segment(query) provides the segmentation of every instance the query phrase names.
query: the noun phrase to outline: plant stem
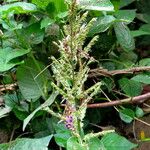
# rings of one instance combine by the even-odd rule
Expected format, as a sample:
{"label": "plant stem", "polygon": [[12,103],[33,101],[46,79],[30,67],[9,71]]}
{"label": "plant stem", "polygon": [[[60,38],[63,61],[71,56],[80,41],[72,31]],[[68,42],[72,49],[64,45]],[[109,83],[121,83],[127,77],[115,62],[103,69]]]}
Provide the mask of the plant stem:
{"label": "plant stem", "polygon": [[73,81],[72,82],[74,86],[74,77],[75,75],[74,70],[75,68],[73,60],[74,59],[73,46],[73,23],[75,19],[75,12],[74,11],[75,7],[74,9],[75,5],[75,0],[72,0],[72,3],[70,13],[71,13],[70,16],[69,20],[70,28],[70,34],[71,38],[70,36],[71,40],[70,42],[72,43],[70,43],[71,55],[71,62],[70,60],[72,67],[72,71]]}

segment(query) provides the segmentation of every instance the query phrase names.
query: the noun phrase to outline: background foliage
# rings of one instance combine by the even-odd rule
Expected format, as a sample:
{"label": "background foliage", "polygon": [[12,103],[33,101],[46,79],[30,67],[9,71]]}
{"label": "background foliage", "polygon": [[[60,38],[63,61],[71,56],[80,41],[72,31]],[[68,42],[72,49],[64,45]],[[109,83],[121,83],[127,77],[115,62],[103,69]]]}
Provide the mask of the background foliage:
{"label": "background foliage", "polygon": [[[56,123],[59,121],[43,110],[43,107],[49,107],[59,112],[63,112],[63,107],[61,107],[61,97],[51,88],[51,83],[54,79],[51,69],[51,56],[59,57],[59,53],[57,48],[52,42],[63,39],[63,25],[68,24],[68,8],[64,0],[5,0],[0,2],[0,69],[1,85],[4,85],[5,90],[1,90],[2,105],[0,107],[0,128],[5,130],[9,133],[14,132],[12,138],[5,144],[0,144],[0,149],[5,150],[9,148],[12,150],[21,150],[23,145],[25,150],[29,147],[34,150],[41,150],[56,149],[59,147],[63,147],[67,149],[83,149],[74,137],[73,139],[69,130],[65,128],[63,123]],[[107,69],[108,71],[133,68],[134,67],[143,67],[150,66],[149,35],[150,37],[150,12],[149,8],[150,4],[149,0],[103,0],[99,1],[95,0],[79,0],[79,6],[82,14],[87,9],[89,13],[87,21],[93,18],[98,18],[90,29],[85,45],[91,40],[94,35],[99,35],[99,39],[93,47],[90,53],[97,61],[91,65],[91,69],[100,68]],[[144,92],[144,87],[150,83],[150,73],[146,71],[130,74],[121,74],[114,76],[101,76],[89,78],[85,86],[88,87],[94,82],[103,81],[102,93],[94,97],[93,103],[98,103],[112,99],[121,99],[125,97],[132,97],[140,95]],[[116,119],[120,119],[126,123],[130,123],[135,119],[143,116],[144,113],[140,106],[132,105],[126,105],[117,108],[118,112],[115,112],[113,108],[87,110],[87,115],[85,119],[85,129],[88,134],[92,130],[96,130],[90,123],[106,126],[110,124],[115,124]],[[119,147],[122,149],[131,149],[137,146],[118,133],[111,133],[99,138],[94,138],[89,141],[90,150],[100,149],[115,150]],[[6,85],[17,84],[14,88],[8,89]],[[114,117],[111,121],[109,116],[114,113]],[[26,129],[23,133],[22,127],[27,125]]]}

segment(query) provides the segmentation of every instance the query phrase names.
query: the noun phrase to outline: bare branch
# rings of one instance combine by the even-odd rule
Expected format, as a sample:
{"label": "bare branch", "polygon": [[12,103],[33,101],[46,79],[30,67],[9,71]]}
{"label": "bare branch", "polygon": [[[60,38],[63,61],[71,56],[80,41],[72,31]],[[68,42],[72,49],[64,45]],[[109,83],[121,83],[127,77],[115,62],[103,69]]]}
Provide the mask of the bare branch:
{"label": "bare branch", "polygon": [[12,84],[0,85],[0,92],[10,90],[14,90],[17,85],[17,83],[14,83]]}
{"label": "bare branch", "polygon": [[146,66],[144,67],[135,67],[128,69],[117,70],[109,71],[106,69],[101,68],[93,69],[90,70],[89,77],[90,78],[97,76],[113,76],[119,74],[132,74],[136,72],[146,71],[150,71],[150,66]]}
{"label": "bare branch", "polygon": [[138,104],[142,103],[150,98],[150,92],[139,96],[133,97],[128,98],[120,100],[115,100],[110,102],[100,103],[92,104],[88,104],[88,108],[101,108],[115,106],[126,104]]}

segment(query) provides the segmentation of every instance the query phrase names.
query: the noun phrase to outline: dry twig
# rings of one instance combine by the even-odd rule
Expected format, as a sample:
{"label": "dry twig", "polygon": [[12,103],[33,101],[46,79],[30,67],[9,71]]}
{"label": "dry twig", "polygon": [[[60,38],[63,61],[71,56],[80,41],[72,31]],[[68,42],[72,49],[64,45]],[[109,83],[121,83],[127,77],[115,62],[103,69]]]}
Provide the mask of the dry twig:
{"label": "dry twig", "polygon": [[0,85],[0,92],[10,90],[14,90],[17,85],[17,83],[14,83],[12,84]]}
{"label": "dry twig", "polygon": [[135,67],[128,69],[117,70],[109,71],[106,69],[101,68],[93,69],[90,70],[89,77],[90,78],[98,76],[113,76],[119,74],[132,74],[136,72],[146,71],[150,71],[150,66],[146,66],[144,67]]}
{"label": "dry twig", "polygon": [[120,100],[116,100],[109,102],[102,103],[88,104],[88,108],[101,108],[115,106],[126,104],[130,103],[131,104],[138,104],[142,103],[150,98],[150,92],[139,96],[128,98]]}

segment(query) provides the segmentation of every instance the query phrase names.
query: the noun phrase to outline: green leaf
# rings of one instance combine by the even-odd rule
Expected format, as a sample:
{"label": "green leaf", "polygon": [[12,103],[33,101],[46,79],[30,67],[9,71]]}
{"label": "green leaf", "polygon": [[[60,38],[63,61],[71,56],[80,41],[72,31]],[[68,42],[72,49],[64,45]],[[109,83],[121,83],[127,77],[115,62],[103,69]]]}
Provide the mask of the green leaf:
{"label": "green leaf", "polygon": [[146,84],[150,84],[150,75],[142,74],[141,74],[134,76],[132,79],[132,80]]}
{"label": "green leaf", "polygon": [[119,1],[117,0],[111,0],[112,5],[113,4],[115,11],[119,10],[120,4],[120,0]]}
{"label": "green leaf", "polygon": [[9,146],[8,144],[0,144],[0,149],[3,150],[8,150]]}
{"label": "green leaf", "polygon": [[67,10],[67,7],[65,1],[63,0],[50,0],[54,3],[56,11],[54,11],[58,14],[64,12],[68,11]]}
{"label": "green leaf", "polygon": [[[121,62],[128,65],[129,62],[133,62],[130,66],[134,63],[136,63],[138,58],[138,55],[132,51],[130,53],[125,51],[121,52],[121,53],[119,57],[120,62]],[[118,66],[119,66],[119,65],[118,64]]]}
{"label": "green leaf", "polygon": [[54,135],[56,143],[61,147],[66,147],[67,145],[67,141],[71,136],[71,131],[66,128],[63,124],[58,124],[55,126],[56,134]]}
{"label": "green leaf", "polygon": [[150,66],[150,58],[143,58],[145,59],[141,59],[139,63],[139,66]]}
{"label": "green leaf", "polygon": [[18,0],[5,0],[8,2],[16,2],[20,0]]}
{"label": "green leaf", "polygon": [[[65,132],[70,132],[71,134],[71,131],[65,127],[65,125],[61,123],[62,124],[57,124],[54,126],[56,133],[59,133],[57,134]],[[67,138],[67,140],[68,140],[68,139]]]}
{"label": "green leaf", "polygon": [[[17,103],[18,105],[18,94],[14,93],[12,94],[7,94],[4,96],[4,100],[6,105],[13,109],[13,107],[14,109]],[[20,102],[20,98],[19,96],[19,100]]]}
{"label": "green leaf", "polygon": [[35,12],[37,10],[35,5],[30,3],[22,2],[15,2],[17,3],[8,4],[0,6],[0,14],[5,15],[3,14],[7,14],[13,11],[14,14],[19,14],[26,13]]}
{"label": "green leaf", "polygon": [[44,31],[45,30],[41,29],[41,26],[39,22],[32,24],[26,28],[23,29],[18,31],[19,36],[22,38],[22,42],[23,40],[26,44],[27,45],[38,44],[42,42],[44,38]]}
{"label": "green leaf", "polygon": [[115,13],[116,18],[120,20],[125,21],[127,23],[131,23],[134,19],[136,16],[136,10],[135,9],[133,10],[129,9],[131,10],[120,10]]}
{"label": "green leaf", "polygon": [[5,104],[10,107],[17,118],[22,121],[23,120],[28,116],[29,105],[25,102],[23,97],[22,97],[21,93],[17,93],[15,92],[12,94],[6,94],[4,97]]}
{"label": "green leaf", "polygon": [[71,137],[71,133],[70,130],[67,129],[63,127],[65,126],[61,126],[60,125],[61,129],[60,128],[58,129],[55,127],[57,133],[54,135],[56,143],[60,146],[62,147],[66,147],[67,145],[67,140]]}
{"label": "green leaf", "polygon": [[140,30],[133,30],[135,31],[131,31],[131,35],[134,37],[136,37],[144,35],[150,35],[150,32],[148,32]]}
{"label": "green leaf", "polygon": [[0,107],[0,118],[2,118],[8,115],[8,114],[12,109],[6,105],[5,107]]}
{"label": "green leaf", "polygon": [[23,49],[13,49],[9,47],[2,49],[0,49],[0,72],[3,72],[8,70],[21,63],[23,63],[18,60],[16,58],[26,54],[30,52],[30,51],[28,48],[27,50]]}
{"label": "green leaf", "polygon": [[144,112],[141,108],[137,106],[136,109],[135,113],[138,118],[143,117],[144,116]]}
{"label": "green leaf", "polygon": [[142,25],[139,29],[139,30],[132,31],[132,35],[135,37],[145,35],[150,35],[150,24],[146,24]]}
{"label": "green leaf", "polygon": [[146,142],[149,142],[150,140],[150,138],[145,138],[140,141]]}
{"label": "green leaf", "polygon": [[61,19],[67,17],[68,13],[68,11],[66,11],[64,12],[58,13],[57,17]]}
{"label": "green leaf", "polygon": [[15,115],[18,119],[22,121],[28,116],[28,112],[26,111],[22,111],[16,108],[17,109],[13,109],[13,111]]}
{"label": "green leaf", "polygon": [[91,26],[90,30],[88,34],[88,36],[92,36],[97,33],[104,32],[112,25],[115,20],[115,19],[112,15],[108,15],[106,16],[105,16],[97,18],[97,19],[94,23],[92,27]]}
{"label": "green leaf", "polygon": [[122,22],[116,22],[114,25],[114,27],[116,35],[118,42],[125,51],[130,51],[134,49],[135,49],[135,43],[130,31],[128,27]]}
{"label": "green leaf", "polygon": [[64,2],[66,1],[62,0],[32,0],[32,3],[36,4],[39,8],[46,9],[50,9],[47,7],[51,7],[49,8],[53,10],[49,10],[55,14],[53,15],[56,15],[61,12],[65,12],[67,9],[66,4]]}
{"label": "green leaf", "polygon": [[49,26],[55,22],[56,21],[48,17],[44,18],[41,22],[41,29],[45,28]]}
{"label": "green leaf", "polygon": [[78,139],[76,137],[72,137],[68,139],[67,144],[67,150],[87,150],[87,148],[85,146],[81,145],[78,143]]}
{"label": "green leaf", "polygon": [[115,133],[109,133],[111,134],[107,134],[104,136],[103,137],[101,140],[101,144],[105,149],[103,150],[131,150],[136,147],[137,147],[137,145],[132,143],[125,138]]}
{"label": "green leaf", "polygon": [[0,144],[0,149],[3,150],[9,150],[7,149],[12,150],[30,150],[28,149],[33,150],[48,150],[48,146],[50,141],[53,136],[54,135],[51,135],[49,136],[37,139],[24,138],[16,139],[16,140],[11,142],[7,144]]}
{"label": "green leaf", "polygon": [[114,7],[110,1],[111,0],[87,0],[89,1],[85,0],[78,0],[79,6],[84,9],[89,10],[105,11],[114,11]]}
{"label": "green leaf", "polygon": [[136,15],[137,19],[138,19],[143,22],[145,23],[149,23],[150,22],[150,18],[148,14],[149,13],[137,13]]}
{"label": "green leaf", "polygon": [[56,98],[58,94],[57,90],[56,92],[53,92],[49,98],[40,106],[37,108],[24,120],[23,125],[23,131],[24,131],[26,127],[29,122],[34,116],[38,111],[49,106],[53,103]]}
{"label": "green leaf", "polygon": [[135,1],[136,0],[121,0],[120,7],[124,7]]}
{"label": "green leaf", "polygon": [[[88,141],[88,146],[90,150],[99,150],[104,147],[101,146],[101,142],[99,138],[93,138]],[[101,149],[104,150],[106,149]]]}
{"label": "green leaf", "polygon": [[57,134],[54,135],[55,139],[55,140],[58,146],[59,145],[61,147],[66,147],[67,143],[67,141],[70,137],[71,136],[70,132],[69,134],[66,132]]}
{"label": "green leaf", "polygon": [[133,110],[126,108],[124,109],[119,111],[119,115],[122,120],[127,123],[131,123],[133,120],[135,116],[135,114]]}
{"label": "green leaf", "polygon": [[47,7],[50,2],[50,0],[32,0],[32,3],[36,5],[37,5],[37,7],[44,9]]}
{"label": "green leaf", "polygon": [[150,33],[150,24],[145,24],[141,26],[139,30],[144,31]]}
{"label": "green leaf", "polygon": [[[23,24],[16,21],[14,16],[13,11],[9,17],[8,15],[6,20],[6,18],[4,19],[2,19],[1,23],[3,28],[9,31],[15,31],[19,29],[22,29],[23,25]],[[5,40],[4,36],[6,36],[5,33],[3,37]]]}
{"label": "green leaf", "polygon": [[19,88],[20,89],[22,94],[26,100],[31,101],[31,99],[35,100],[42,96],[45,98],[45,94],[44,91],[47,87],[49,72],[48,70],[45,70],[42,74],[41,71],[46,68],[45,67],[44,65],[37,61],[36,60],[34,61],[31,59],[27,59],[24,64],[20,65],[17,71],[17,77]]}
{"label": "green leaf", "polygon": [[103,84],[102,84],[104,87],[105,89],[106,87],[109,92],[112,91],[112,90],[114,86],[114,81],[111,79],[106,77],[102,80]]}
{"label": "green leaf", "polygon": [[141,83],[138,82],[133,80],[130,80],[126,78],[123,78],[119,80],[119,84],[121,88],[125,93],[126,94],[132,97],[135,96],[136,96],[140,95],[142,91],[142,87]]}

